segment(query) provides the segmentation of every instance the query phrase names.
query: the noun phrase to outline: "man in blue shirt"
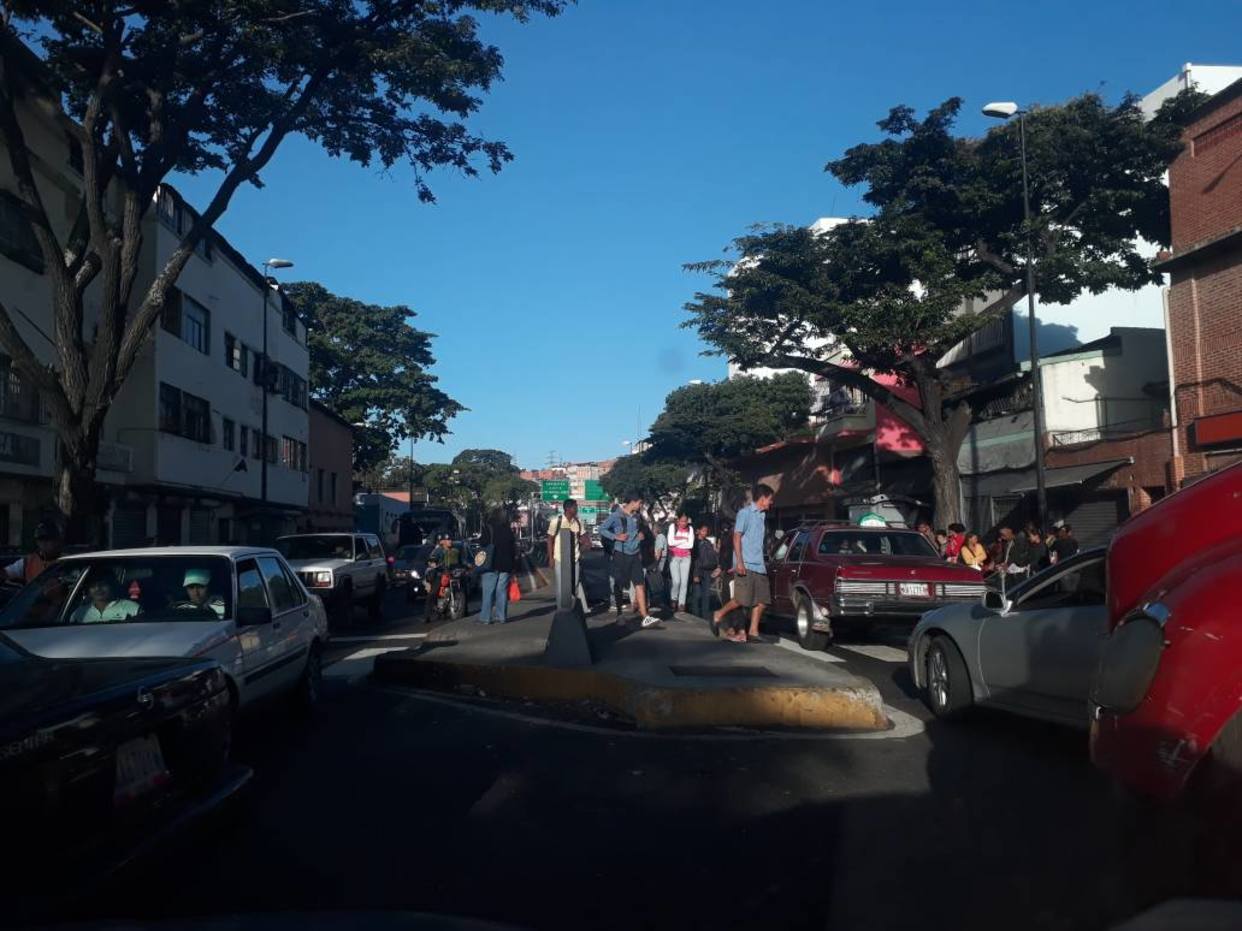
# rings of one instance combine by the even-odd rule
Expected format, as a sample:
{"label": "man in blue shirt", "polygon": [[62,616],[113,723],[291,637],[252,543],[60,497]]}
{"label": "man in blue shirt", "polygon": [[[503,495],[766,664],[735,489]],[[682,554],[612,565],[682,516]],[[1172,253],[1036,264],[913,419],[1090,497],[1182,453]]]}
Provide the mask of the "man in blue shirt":
{"label": "man in blue shirt", "polygon": [[757,484],[753,490],[752,501],[738,512],[733,532],[734,578],[732,598],[713,615],[713,632],[718,635],[720,622],[732,611],[740,607],[750,608],[750,627],[747,635],[728,638],[743,641],[758,642],[760,623],[766,606],[771,603],[771,593],[764,560],[765,513],[771,506],[774,496],[773,488],[765,484]]}
{"label": "man in blue shirt", "polygon": [[[645,587],[645,576],[640,547],[643,538],[636,515],[642,505],[641,496],[630,492],[624,496],[621,506],[610,514],[599,529],[600,537],[612,542],[611,573],[614,583],[614,590],[622,590],[632,584],[634,591],[634,598],[643,629],[658,624],[658,619],[649,616]],[[620,599],[618,595],[617,611],[618,623],[622,623]]]}

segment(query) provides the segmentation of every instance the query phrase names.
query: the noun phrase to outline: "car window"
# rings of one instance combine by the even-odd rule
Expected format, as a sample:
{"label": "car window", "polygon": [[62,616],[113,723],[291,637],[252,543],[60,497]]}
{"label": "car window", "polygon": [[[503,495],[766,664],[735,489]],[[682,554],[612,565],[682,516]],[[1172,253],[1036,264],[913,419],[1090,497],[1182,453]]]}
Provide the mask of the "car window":
{"label": "car window", "polygon": [[367,543],[365,538],[361,536],[355,537],[355,549],[354,553],[355,559],[363,559],[368,558],[367,553]]}
{"label": "car window", "polygon": [[865,532],[844,530],[826,532],[820,540],[818,552],[825,555],[853,555],[908,556],[919,557],[936,556],[935,550],[922,535],[916,532]]}
{"label": "car window", "polygon": [[795,563],[799,562],[803,559],[806,547],[809,537],[809,531],[800,531],[795,537],[788,556],[788,561]]}
{"label": "car window", "polygon": [[269,607],[269,603],[266,590],[256,562],[252,559],[243,561],[238,564],[238,602],[240,607],[247,608],[264,608]]}
{"label": "car window", "polygon": [[281,563],[281,568],[287,584],[291,593],[293,600],[294,606],[303,606],[307,601],[307,596],[301,584],[297,580],[287,565]]}
{"label": "car window", "polygon": [[267,586],[271,599],[273,613],[279,613],[290,610],[297,606],[292,589],[280,563],[276,558],[268,556],[258,558],[259,567]]}
{"label": "car window", "polygon": [[83,559],[54,567],[25,589],[0,614],[0,627],[33,627],[98,623],[198,621],[233,617],[233,570],[230,561],[220,556],[138,556]]}
{"label": "car window", "polygon": [[367,537],[368,547],[368,556],[373,559],[383,559],[384,555],[380,541],[375,537]]}
{"label": "car window", "polygon": [[275,547],[286,559],[297,560],[324,559],[352,559],[352,538],[348,535],[309,535],[278,539]]}
{"label": "car window", "polygon": [[1096,606],[1105,604],[1105,566],[1102,558],[1077,565],[1070,570],[1059,573],[1049,573],[1050,577],[1045,583],[1033,585],[1030,590],[1019,596],[1015,606],[1016,610],[1038,610],[1061,607]]}
{"label": "car window", "polygon": [[791,537],[786,535],[781,541],[772,555],[770,559],[774,562],[783,561],[786,557],[793,541]]}

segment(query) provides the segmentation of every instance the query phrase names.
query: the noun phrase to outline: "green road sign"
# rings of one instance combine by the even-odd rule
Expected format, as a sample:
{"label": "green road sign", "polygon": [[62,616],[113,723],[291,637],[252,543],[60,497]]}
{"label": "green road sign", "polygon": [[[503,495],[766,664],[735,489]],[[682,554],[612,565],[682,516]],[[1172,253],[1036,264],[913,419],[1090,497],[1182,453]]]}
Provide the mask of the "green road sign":
{"label": "green road sign", "polygon": [[568,480],[545,480],[541,482],[541,496],[543,501],[563,501],[569,498],[570,484]]}
{"label": "green road sign", "polygon": [[589,479],[584,482],[584,491],[583,496],[585,500],[592,501],[599,501],[608,500],[601,483],[597,480],[591,480]]}

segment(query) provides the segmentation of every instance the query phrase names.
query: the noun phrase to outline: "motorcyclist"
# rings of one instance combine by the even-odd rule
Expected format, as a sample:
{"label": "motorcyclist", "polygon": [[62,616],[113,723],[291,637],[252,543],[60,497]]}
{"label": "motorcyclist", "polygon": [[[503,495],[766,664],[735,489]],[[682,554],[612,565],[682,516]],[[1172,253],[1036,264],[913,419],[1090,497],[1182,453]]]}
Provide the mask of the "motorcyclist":
{"label": "motorcyclist", "polygon": [[451,537],[446,534],[441,536],[428,558],[428,564],[425,576],[428,591],[426,606],[426,613],[428,617],[434,612],[440,592],[443,574],[461,565],[461,553],[453,546]]}
{"label": "motorcyclist", "polygon": [[35,548],[33,552],[6,566],[4,571],[8,580],[28,583],[57,561],[63,549],[63,539],[59,528],[54,521],[45,520],[38,523],[34,534]]}

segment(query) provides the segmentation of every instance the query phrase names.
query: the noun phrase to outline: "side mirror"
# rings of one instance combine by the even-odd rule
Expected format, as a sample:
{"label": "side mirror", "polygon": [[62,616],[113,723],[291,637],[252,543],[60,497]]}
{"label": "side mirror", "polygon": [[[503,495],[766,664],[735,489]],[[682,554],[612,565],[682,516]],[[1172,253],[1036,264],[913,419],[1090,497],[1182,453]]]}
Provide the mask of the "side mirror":
{"label": "side mirror", "polygon": [[269,606],[240,606],[237,612],[237,622],[239,626],[256,626],[272,622],[272,613]]}
{"label": "side mirror", "polygon": [[989,589],[985,593],[983,597],[983,603],[985,607],[998,613],[1004,615],[1008,613],[1012,606],[1012,602],[1001,593],[997,591]]}

